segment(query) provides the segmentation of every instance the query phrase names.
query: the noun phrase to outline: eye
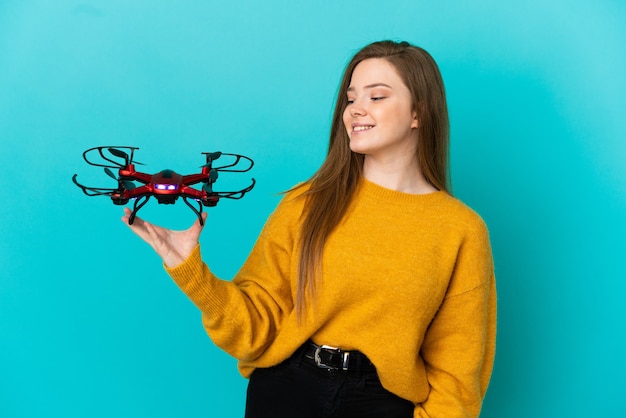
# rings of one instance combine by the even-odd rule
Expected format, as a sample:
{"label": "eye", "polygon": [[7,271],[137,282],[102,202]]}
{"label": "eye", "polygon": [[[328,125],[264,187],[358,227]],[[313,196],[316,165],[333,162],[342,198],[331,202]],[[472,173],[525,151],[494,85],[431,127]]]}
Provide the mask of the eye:
{"label": "eye", "polygon": [[385,96],[375,96],[370,99],[373,101],[378,101],[382,100],[386,98]]}

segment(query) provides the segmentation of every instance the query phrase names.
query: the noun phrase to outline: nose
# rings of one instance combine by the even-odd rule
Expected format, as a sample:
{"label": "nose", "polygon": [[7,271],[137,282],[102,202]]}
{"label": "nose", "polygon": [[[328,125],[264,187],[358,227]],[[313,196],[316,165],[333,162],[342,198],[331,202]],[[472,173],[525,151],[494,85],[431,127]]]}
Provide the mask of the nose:
{"label": "nose", "polygon": [[360,105],[357,101],[355,101],[350,105],[349,110],[349,112],[352,117],[364,116],[367,113],[364,107]]}

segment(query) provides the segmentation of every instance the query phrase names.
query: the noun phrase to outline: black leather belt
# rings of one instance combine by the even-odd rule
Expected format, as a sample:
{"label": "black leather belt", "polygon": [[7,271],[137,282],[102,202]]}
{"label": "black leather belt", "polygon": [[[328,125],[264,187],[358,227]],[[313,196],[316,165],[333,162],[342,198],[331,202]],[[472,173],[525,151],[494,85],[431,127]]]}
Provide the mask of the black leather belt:
{"label": "black leather belt", "polygon": [[345,371],[376,371],[375,367],[371,361],[362,353],[358,351],[350,351],[342,350],[338,348],[325,345],[319,346],[312,342],[306,342],[304,349],[304,358],[312,361],[318,367],[322,369]]}

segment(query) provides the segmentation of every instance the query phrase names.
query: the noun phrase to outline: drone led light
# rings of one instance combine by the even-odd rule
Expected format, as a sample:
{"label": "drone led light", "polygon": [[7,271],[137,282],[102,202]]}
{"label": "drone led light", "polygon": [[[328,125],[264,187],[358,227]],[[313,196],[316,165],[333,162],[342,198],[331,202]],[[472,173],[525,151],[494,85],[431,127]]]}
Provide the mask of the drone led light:
{"label": "drone led light", "polygon": [[178,186],[179,185],[171,184],[155,184],[155,188],[158,190],[166,190],[170,191],[177,190]]}

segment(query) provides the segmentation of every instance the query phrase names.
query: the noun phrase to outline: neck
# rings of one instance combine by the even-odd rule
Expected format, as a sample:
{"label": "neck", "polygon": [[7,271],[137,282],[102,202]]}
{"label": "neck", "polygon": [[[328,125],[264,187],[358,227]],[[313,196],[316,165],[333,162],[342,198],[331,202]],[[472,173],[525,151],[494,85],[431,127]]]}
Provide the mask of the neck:
{"label": "neck", "polygon": [[363,176],[371,182],[388,189],[411,194],[425,194],[434,192],[438,190],[427,182],[415,157],[409,154],[409,156],[391,160],[381,160],[369,155],[365,156],[363,168]]}

